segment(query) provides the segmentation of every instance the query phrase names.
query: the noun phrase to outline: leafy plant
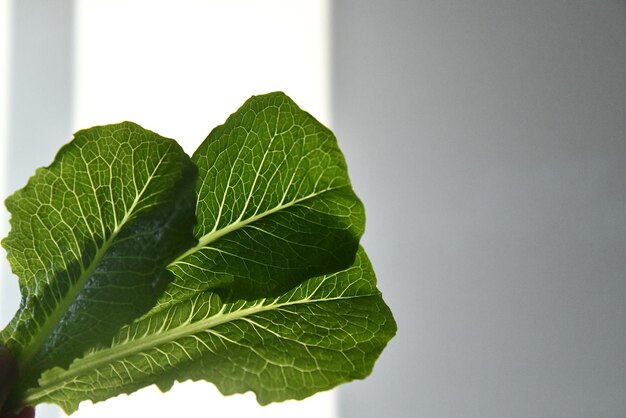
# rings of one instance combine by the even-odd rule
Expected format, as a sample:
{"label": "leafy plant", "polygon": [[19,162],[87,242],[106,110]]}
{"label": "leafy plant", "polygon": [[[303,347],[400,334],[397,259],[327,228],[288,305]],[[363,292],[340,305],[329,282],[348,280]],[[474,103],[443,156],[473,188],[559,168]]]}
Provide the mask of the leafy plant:
{"label": "leafy plant", "polygon": [[78,131],[73,141],[61,148],[51,166],[37,170],[26,186],[5,201],[11,215],[11,232],[2,242],[23,296],[18,312],[0,336],[0,341],[16,361],[19,375],[6,397],[2,411],[53,401],[71,414],[82,400],[100,401],[153,384],[167,391],[175,381],[208,380],[226,395],[253,390],[261,404],[290,399],[300,399],[370,373],[377,357],[396,332],[395,322],[376,287],[374,272],[359,242],[364,226],[364,209],[351,187],[344,159],[331,132],[280,92],[250,98],[225,124],[214,129],[190,159],[177,143],[128,122]]}

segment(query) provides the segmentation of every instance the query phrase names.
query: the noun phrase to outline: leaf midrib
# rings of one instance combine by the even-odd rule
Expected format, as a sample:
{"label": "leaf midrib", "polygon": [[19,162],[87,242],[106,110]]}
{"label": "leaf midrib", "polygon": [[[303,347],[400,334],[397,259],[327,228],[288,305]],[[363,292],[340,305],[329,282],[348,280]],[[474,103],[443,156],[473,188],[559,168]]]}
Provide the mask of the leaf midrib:
{"label": "leaf midrib", "polygon": [[220,229],[216,229],[200,237],[197,245],[189,249],[168,265],[168,269],[194,253],[203,249],[220,238],[234,231],[242,228],[251,223],[255,222],[272,214],[288,208],[328,192],[350,186],[346,185],[336,187],[329,187],[325,189],[311,193],[300,198],[292,200],[286,203],[282,203],[270,209],[245,219],[240,219]]}
{"label": "leaf midrib", "polygon": [[126,212],[120,223],[115,226],[110,236],[97,251],[93,259],[87,268],[83,270],[78,280],[70,287],[68,291],[47,317],[43,325],[39,327],[34,339],[24,349],[19,357],[18,363],[20,370],[24,370],[33,358],[40,350],[47,339],[51,334],[64,314],[66,313],[108,250],[123,227],[129,220],[134,213],[134,210],[139,203],[143,195],[154,178],[157,171],[161,166],[171,147],[168,147],[148,177],[142,189],[136,196],[130,207]]}

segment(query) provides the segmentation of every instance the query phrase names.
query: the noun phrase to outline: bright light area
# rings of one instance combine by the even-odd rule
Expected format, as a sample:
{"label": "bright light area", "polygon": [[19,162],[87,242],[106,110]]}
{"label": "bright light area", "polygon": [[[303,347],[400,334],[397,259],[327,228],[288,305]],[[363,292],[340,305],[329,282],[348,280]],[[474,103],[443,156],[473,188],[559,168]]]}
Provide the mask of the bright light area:
{"label": "bright light area", "polygon": [[78,129],[94,125],[131,120],[162,135],[176,138],[191,153],[213,128],[221,123],[251,95],[281,90],[291,96],[299,105],[325,123],[329,123],[329,1],[310,0],[288,1],[229,1],[95,0],[77,2],[75,114],[74,126]]}
{"label": "bright light area", "polygon": [[[325,123],[329,123],[329,1],[212,1],[96,0],[77,2],[76,25],[74,127],[78,129],[100,124],[131,120],[162,135],[177,139],[188,153],[192,153],[213,127],[220,124],[251,95],[281,90],[291,96],[299,105]],[[333,392],[320,394],[301,402],[289,402],[259,408],[252,394],[229,397],[222,397],[212,385],[200,382],[178,384],[164,396],[154,387],[98,404],[83,403],[74,417],[146,416],[151,417],[193,416],[266,417],[335,417],[335,404]]]}
{"label": "bright light area", "polygon": [[79,411],[72,415],[72,418],[150,417],[151,418],[168,417],[215,417],[224,416],[240,418],[304,418],[335,417],[335,401],[333,392],[322,393],[303,401],[292,401],[260,407],[251,393],[226,397],[222,396],[213,385],[205,382],[188,382],[175,385],[169,392],[162,394],[156,387],[152,386],[134,393],[130,396],[124,395],[108,400],[103,403],[93,404],[86,402],[82,403]]}

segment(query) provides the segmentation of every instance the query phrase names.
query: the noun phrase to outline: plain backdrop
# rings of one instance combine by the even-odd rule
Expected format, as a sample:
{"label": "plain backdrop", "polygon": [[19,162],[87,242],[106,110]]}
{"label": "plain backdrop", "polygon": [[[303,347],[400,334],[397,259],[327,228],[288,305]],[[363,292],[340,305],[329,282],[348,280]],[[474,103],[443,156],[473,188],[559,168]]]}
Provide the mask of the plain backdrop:
{"label": "plain backdrop", "polygon": [[[343,386],[338,392],[339,418],[493,417],[626,417],[626,1],[622,0],[385,0],[334,0],[330,12],[332,113],[327,116],[346,155],[354,187],[367,208],[368,221],[364,244],[378,274],[380,287],[399,324],[398,334],[381,357],[369,379]],[[2,169],[6,190],[20,188],[36,166],[47,164],[60,144],[70,139],[75,115],[89,121],[86,103],[99,104],[95,96],[112,93],[94,80],[78,111],[71,106],[76,97],[76,50],[98,55],[75,39],[75,8],[72,1],[14,0],[12,29],[0,28],[13,34],[9,77],[11,118],[0,123],[11,134]],[[305,44],[284,49],[274,57],[263,57],[263,44],[254,44],[255,63],[235,69],[241,80],[254,84],[262,62],[284,62],[293,74],[318,74],[320,60],[298,67],[311,53]],[[149,15],[134,21],[113,13],[107,19],[135,25],[139,35],[128,42],[151,41],[146,28],[157,29]],[[264,20],[272,29],[285,25],[270,41],[281,46],[307,25]],[[187,55],[161,32],[156,32],[162,47],[152,45],[151,54],[172,52],[179,60]],[[218,69],[228,64],[222,54],[241,52],[225,50],[212,57]],[[155,119],[154,110],[138,109],[126,102],[127,109]],[[253,23],[260,13],[242,8],[241,14]],[[151,78],[132,73],[146,92]],[[176,97],[180,92],[165,77],[163,87]],[[4,299],[1,308],[5,318],[15,306]],[[267,31],[261,29],[247,35],[252,42]],[[113,47],[103,35],[99,49]],[[183,28],[191,34],[203,21]],[[6,60],[0,68],[2,79],[7,75]],[[203,55],[199,50],[188,52],[193,59]],[[211,39],[227,43],[231,35]],[[172,67],[172,77],[186,72]],[[3,278],[6,291],[14,281]],[[91,2],[76,0],[84,9]],[[240,98],[228,98],[234,107]]]}
{"label": "plain backdrop", "polygon": [[355,188],[365,202],[368,220],[364,244],[378,273],[380,286],[398,321],[399,330],[369,379],[340,389],[341,418],[418,417],[626,417],[626,1],[541,0],[335,1],[333,9],[333,125],[346,153]]}

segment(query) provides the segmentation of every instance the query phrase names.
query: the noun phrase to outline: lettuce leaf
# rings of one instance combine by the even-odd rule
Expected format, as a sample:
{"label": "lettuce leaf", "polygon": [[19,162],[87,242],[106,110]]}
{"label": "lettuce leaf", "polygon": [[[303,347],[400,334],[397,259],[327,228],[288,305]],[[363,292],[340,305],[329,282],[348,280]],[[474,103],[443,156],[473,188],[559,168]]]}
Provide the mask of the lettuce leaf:
{"label": "lettuce leaf", "polygon": [[11,214],[11,233],[2,243],[22,291],[22,303],[12,322],[0,334],[0,345],[6,346],[18,362],[19,379],[2,411],[28,404],[53,401],[72,413],[82,400],[99,401],[155,383],[165,391],[176,381],[203,379],[213,382],[224,394],[254,391],[260,404],[289,399],[300,399],[350,380],[367,376],[384,347],[397,331],[393,316],[381,297],[371,265],[359,243],[365,224],[364,207],[352,189],[344,158],[331,132],[281,92],[253,97],[209,135],[190,159],[174,140],[163,138],[130,122],[78,131],[73,141],[62,148],[50,167],[39,169],[24,188],[5,201]]}

